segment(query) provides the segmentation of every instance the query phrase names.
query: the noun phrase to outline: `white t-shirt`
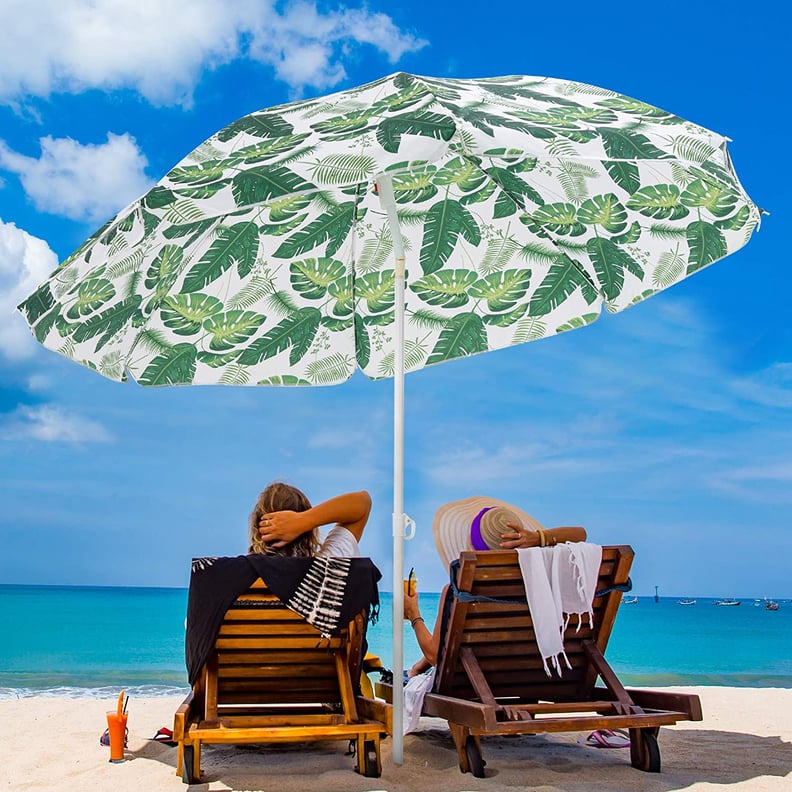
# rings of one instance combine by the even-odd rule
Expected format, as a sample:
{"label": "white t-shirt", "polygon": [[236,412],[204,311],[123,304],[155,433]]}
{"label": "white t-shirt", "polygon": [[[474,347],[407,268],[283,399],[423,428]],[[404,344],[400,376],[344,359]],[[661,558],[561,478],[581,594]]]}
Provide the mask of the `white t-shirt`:
{"label": "white t-shirt", "polygon": [[336,524],[329,532],[321,544],[319,551],[317,555],[329,558],[334,557],[360,557],[360,550],[358,542],[354,535],[346,528],[343,526]]}

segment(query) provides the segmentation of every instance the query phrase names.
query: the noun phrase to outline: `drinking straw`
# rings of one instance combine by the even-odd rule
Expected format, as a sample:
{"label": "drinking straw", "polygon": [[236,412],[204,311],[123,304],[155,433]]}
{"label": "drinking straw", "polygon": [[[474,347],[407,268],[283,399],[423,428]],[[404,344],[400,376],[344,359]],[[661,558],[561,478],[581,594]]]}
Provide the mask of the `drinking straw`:
{"label": "drinking straw", "polygon": [[124,695],[125,691],[122,689],[119,695],[117,703],[117,714],[120,718],[123,712],[123,703]]}
{"label": "drinking straw", "polygon": [[129,696],[127,695],[124,702],[123,710],[122,714],[124,714],[126,713],[129,700]]}
{"label": "drinking straw", "polygon": [[414,576],[414,567],[411,567],[411,568],[408,575],[408,584],[407,588],[409,594],[412,590],[411,586],[411,582]]}

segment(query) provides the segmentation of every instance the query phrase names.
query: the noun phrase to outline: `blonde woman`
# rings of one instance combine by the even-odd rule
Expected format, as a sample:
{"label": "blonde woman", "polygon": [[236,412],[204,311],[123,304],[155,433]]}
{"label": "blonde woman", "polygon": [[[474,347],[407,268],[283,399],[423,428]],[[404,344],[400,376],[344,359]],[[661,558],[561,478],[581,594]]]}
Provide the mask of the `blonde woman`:
{"label": "blonde woman", "polygon": [[[368,492],[363,491],[340,494],[313,507],[305,494],[297,488],[282,482],[273,482],[263,490],[250,517],[249,532],[250,545],[247,552],[273,555],[310,557],[316,556],[331,557],[360,557],[359,544],[371,510],[371,499]],[[318,529],[326,525],[333,525],[324,540],[320,541]]]}

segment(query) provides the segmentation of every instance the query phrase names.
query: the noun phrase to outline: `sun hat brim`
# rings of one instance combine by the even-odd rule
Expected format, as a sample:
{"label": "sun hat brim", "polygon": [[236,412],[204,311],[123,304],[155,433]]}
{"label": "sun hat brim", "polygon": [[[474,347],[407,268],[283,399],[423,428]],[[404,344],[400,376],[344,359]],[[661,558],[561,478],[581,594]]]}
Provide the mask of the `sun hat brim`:
{"label": "sun hat brim", "polygon": [[519,508],[499,499],[483,496],[473,496],[468,498],[448,503],[440,507],[435,514],[432,529],[437,550],[443,564],[447,568],[451,562],[457,558],[462,551],[474,549],[471,539],[471,524],[481,511],[490,507],[499,507],[513,512],[518,518],[524,528],[530,531],[545,528],[540,522]]}

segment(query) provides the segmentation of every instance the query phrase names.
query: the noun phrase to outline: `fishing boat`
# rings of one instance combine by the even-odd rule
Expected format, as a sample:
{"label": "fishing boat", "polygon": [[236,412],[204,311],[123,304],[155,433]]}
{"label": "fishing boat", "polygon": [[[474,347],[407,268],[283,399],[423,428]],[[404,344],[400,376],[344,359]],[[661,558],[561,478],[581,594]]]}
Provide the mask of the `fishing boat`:
{"label": "fishing boat", "polygon": [[680,599],[677,604],[687,606],[692,605],[696,605],[698,600],[694,599]]}
{"label": "fishing boat", "polygon": [[741,605],[741,601],[736,599],[728,598],[721,598],[723,599],[716,600],[714,604],[721,606],[737,606]]}
{"label": "fishing boat", "polygon": [[626,605],[628,605],[637,604],[638,600],[638,596],[635,596],[631,598],[623,598],[621,604]]}
{"label": "fishing boat", "polygon": [[779,603],[773,600],[765,600],[765,610],[775,611],[779,609]]}

